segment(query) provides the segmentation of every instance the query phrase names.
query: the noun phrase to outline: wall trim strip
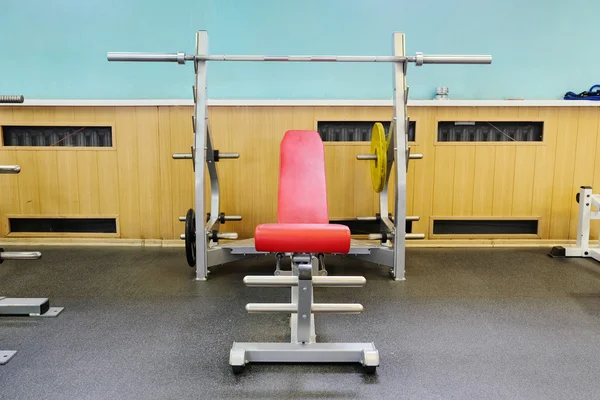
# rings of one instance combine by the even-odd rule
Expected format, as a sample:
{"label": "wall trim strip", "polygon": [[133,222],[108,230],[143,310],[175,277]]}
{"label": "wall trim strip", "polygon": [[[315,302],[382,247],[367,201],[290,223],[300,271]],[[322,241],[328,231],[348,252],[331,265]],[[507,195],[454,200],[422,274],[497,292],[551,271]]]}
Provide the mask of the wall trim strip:
{"label": "wall trim strip", "polygon": [[[600,102],[581,100],[576,101],[568,100],[408,100],[408,106],[413,107],[536,107],[600,107]],[[392,100],[251,100],[239,100],[209,99],[208,105],[212,106],[275,107],[279,106],[288,107],[292,106],[357,107],[392,107]],[[193,106],[193,101],[181,99],[131,100],[46,100],[26,99],[23,104],[0,104],[0,106],[85,106],[108,106],[112,107],[141,106]]]}

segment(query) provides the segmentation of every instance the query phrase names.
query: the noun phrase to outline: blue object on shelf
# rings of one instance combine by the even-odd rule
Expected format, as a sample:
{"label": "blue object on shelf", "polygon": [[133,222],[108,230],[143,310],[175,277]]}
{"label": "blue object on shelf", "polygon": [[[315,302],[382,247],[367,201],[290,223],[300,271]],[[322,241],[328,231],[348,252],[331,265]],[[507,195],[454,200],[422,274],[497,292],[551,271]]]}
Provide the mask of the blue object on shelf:
{"label": "blue object on shelf", "polygon": [[564,96],[564,100],[585,100],[600,101],[600,84],[596,84],[589,89],[589,91],[585,91],[578,94],[571,92],[567,92]]}

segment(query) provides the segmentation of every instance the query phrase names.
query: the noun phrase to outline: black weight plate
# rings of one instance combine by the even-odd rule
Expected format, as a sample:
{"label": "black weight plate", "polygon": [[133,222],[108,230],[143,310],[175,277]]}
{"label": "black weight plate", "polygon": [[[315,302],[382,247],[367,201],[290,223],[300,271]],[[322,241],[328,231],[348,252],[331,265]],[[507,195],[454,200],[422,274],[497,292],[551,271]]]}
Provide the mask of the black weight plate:
{"label": "black weight plate", "polygon": [[190,267],[195,267],[196,263],[196,218],[194,209],[189,209],[186,215],[185,228],[185,245],[187,262]]}

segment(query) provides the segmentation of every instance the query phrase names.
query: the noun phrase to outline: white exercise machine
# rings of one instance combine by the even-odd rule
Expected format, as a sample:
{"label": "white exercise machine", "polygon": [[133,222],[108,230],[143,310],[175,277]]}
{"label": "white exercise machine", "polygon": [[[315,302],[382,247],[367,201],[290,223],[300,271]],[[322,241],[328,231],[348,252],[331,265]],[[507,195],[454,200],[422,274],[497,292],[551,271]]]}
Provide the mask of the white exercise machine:
{"label": "white exercise machine", "polygon": [[575,247],[567,247],[557,246],[552,249],[550,253],[551,257],[582,257],[591,258],[600,262],[600,237],[598,238],[598,245],[594,247],[590,246],[590,235],[591,221],[596,220],[600,220],[600,194],[593,194],[591,186],[582,186],[576,196],[576,200],[579,205],[578,210],[578,225],[576,243]]}

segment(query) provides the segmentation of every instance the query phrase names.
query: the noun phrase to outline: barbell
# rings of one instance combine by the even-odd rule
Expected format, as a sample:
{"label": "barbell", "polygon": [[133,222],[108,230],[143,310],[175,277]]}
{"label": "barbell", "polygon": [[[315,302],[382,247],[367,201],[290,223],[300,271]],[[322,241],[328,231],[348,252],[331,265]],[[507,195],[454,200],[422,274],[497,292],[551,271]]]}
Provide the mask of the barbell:
{"label": "barbell", "polygon": [[267,62],[409,62],[414,63],[418,66],[426,64],[491,64],[493,58],[489,55],[427,55],[417,52],[415,56],[315,56],[309,55],[287,56],[243,55],[201,55],[187,54],[183,52],[171,53],[114,52],[113,52],[107,54],[107,61],[126,62],[176,62],[183,65],[187,61],[224,61]]}

